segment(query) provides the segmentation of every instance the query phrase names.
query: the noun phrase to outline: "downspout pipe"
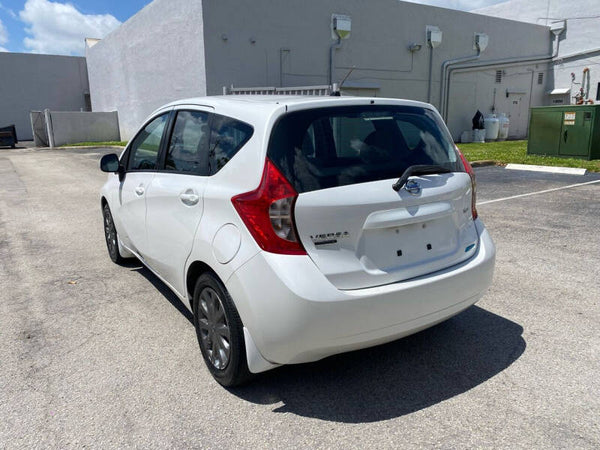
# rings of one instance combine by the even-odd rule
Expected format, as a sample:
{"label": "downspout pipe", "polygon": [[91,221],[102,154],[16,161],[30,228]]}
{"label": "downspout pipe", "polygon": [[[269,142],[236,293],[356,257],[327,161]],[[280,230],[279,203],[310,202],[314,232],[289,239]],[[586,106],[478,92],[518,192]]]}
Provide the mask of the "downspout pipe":
{"label": "downspout pipe", "polygon": [[540,56],[513,58],[497,60],[476,64],[463,64],[449,69],[447,74],[445,98],[444,99],[444,109],[440,112],[445,121],[446,119],[447,121],[449,101],[450,83],[452,74],[454,71],[471,69],[488,68],[499,67],[509,65],[523,64],[532,63],[551,62],[555,56],[553,55],[546,55],[544,56],[540,55]]}
{"label": "downspout pipe", "polygon": [[331,44],[330,48],[329,57],[329,64],[328,83],[331,87],[333,84],[333,74],[334,58],[334,54],[335,50],[340,48],[342,46],[340,37],[338,37],[337,41]]}
{"label": "downspout pipe", "polygon": [[[456,62],[457,60],[446,61],[450,64],[442,68],[442,76],[440,106],[440,112],[445,122],[448,119],[450,82],[452,74],[455,70],[459,70],[477,68],[490,68],[496,66],[531,63],[550,62],[556,59],[559,51],[559,35],[557,35],[557,45],[552,55],[542,55],[525,57],[511,58],[489,61],[479,63],[463,64],[466,62],[470,62],[471,60]],[[457,67],[448,67],[452,65]],[[480,50],[477,54],[480,55]]]}
{"label": "downspout pipe", "polygon": [[447,60],[443,62],[441,72],[440,95],[440,111],[445,121],[446,120],[445,111],[446,96],[447,84],[448,84],[447,75],[449,67],[479,59],[482,52],[478,49],[476,55],[472,55],[455,59]]}
{"label": "downspout pipe", "polygon": [[432,73],[433,63],[433,50],[434,50],[432,46],[429,46],[429,61],[428,80],[427,99],[427,103],[431,103],[432,78],[433,72]]}
{"label": "downspout pipe", "polygon": [[564,55],[560,56],[561,57],[555,56],[552,61],[560,61],[590,54],[600,52],[600,47],[596,48],[569,54]]}

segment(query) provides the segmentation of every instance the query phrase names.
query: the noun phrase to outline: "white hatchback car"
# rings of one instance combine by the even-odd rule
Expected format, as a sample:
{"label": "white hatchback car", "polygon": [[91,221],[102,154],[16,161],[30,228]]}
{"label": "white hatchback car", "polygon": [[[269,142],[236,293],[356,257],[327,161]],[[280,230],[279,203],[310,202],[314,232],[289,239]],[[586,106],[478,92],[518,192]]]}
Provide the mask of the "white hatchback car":
{"label": "white hatchback car", "polygon": [[242,383],[252,373],[259,373],[280,365],[313,361],[335,354],[388,342],[437,324],[474,304],[491,283],[496,249],[475,208],[475,174],[458,150],[437,111],[429,104],[394,99],[339,97],[228,96],[187,99],[164,106],[153,113],[120,156],[113,154],[102,157],[101,170],[111,173],[101,192],[107,248],[113,262],[135,256],[161,279],[191,308],[201,351],[212,376],[226,387]]}

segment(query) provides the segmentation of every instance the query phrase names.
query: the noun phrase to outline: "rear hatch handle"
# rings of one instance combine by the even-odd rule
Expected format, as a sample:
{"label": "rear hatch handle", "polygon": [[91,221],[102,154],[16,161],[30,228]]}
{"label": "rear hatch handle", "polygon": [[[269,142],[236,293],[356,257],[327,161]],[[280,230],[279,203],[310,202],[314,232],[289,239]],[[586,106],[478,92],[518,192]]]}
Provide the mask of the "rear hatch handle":
{"label": "rear hatch handle", "polygon": [[453,171],[443,166],[437,165],[412,165],[407,168],[402,175],[391,187],[397,192],[403,187],[411,176],[422,175],[448,173]]}

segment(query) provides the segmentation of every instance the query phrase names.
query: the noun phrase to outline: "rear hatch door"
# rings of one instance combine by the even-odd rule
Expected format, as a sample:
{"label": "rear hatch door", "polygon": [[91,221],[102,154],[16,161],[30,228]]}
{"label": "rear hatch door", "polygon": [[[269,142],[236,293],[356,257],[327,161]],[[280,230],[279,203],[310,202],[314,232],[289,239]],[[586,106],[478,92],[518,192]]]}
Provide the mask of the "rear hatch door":
{"label": "rear hatch door", "polygon": [[477,235],[471,215],[470,197],[471,183],[470,176],[464,172],[410,178],[420,183],[421,191],[418,195],[410,194],[405,188],[396,193],[391,187],[393,180],[386,180],[309,192],[300,195],[296,202],[295,215],[298,234],[308,254],[329,280],[339,289],[354,289],[375,286],[412,278],[446,268],[469,258],[475,251]]}
{"label": "rear hatch door", "polygon": [[[478,237],[471,214],[471,178],[465,171],[445,126],[434,110],[414,106],[374,105],[358,105],[294,111],[282,117],[276,125],[270,141],[268,156],[277,165],[299,194],[294,210],[297,233],[309,256],[325,276],[339,289],[357,289],[387,284],[420,276],[446,268],[469,258],[475,253]],[[397,192],[391,187],[407,168],[416,164],[433,164],[442,166],[451,173],[444,173],[410,177],[407,184]]]}

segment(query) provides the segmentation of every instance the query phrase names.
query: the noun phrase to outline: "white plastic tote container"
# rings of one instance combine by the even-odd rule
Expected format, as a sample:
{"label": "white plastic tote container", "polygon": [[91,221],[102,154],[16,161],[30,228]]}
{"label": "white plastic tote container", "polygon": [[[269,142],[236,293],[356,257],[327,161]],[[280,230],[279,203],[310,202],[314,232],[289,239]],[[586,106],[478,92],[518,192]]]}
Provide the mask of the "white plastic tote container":
{"label": "white plastic tote container", "polygon": [[484,119],[485,131],[486,129],[485,140],[488,141],[494,141],[498,139],[499,129],[500,123],[498,118],[493,114],[489,114]]}

